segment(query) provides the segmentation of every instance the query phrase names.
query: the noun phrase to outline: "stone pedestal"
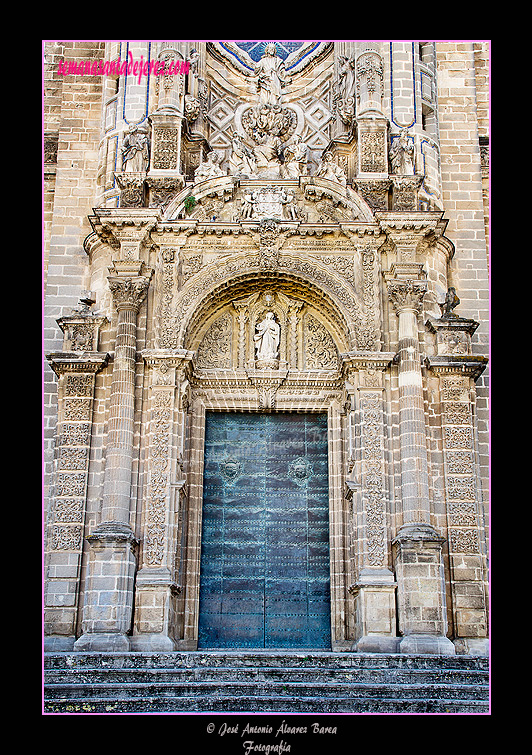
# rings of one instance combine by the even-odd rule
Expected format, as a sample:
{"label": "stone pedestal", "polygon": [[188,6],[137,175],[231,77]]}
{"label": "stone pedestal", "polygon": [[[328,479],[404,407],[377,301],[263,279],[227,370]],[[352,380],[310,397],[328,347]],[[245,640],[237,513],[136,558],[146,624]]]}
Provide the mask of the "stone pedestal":
{"label": "stone pedestal", "polygon": [[383,115],[376,113],[368,114],[357,118],[358,144],[357,162],[358,160],[357,172],[358,178],[388,178],[388,121]]}
{"label": "stone pedestal", "polygon": [[150,175],[151,179],[171,178],[180,180],[184,185],[184,177],[181,172],[181,126],[183,117],[176,112],[156,111],[149,117],[152,127],[152,141]]}
{"label": "stone pedestal", "polygon": [[386,569],[372,569],[368,568],[361,571],[355,584],[350,587],[350,591],[355,599],[355,618],[356,632],[352,650],[359,652],[390,653],[396,653],[399,639],[396,635],[396,626],[395,593],[397,584],[392,573]]}
{"label": "stone pedestal", "polygon": [[181,588],[173,581],[170,569],[163,567],[159,567],[139,569],[136,579],[136,599],[134,627],[131,639],[131,650],[147,652],[157,651],[164,652],[170,652],[176,650],[176,644],[173,637],[176,626],[176,600]]}
{"label": "stone pedestal", "polygon": [[105,522],[97,527],[88,538],[91,548],[90,557],[91,559],[85,595],[86,599],[83,622],[83,635],[75,643],[74,650],[84,652],[120,652],[129,651],[130,647],[128,634],[131,624],[131,609],[133,598],[133,583],[136,564],[135,551],[136,541],[128,525],[118,522]]}
{"label": "stone pedestal", "polygon": [[399,643],[399,653],[421,653],[447,655],[455,655],[455,646],[446,636],[447,626],[442,553],[442,546],[445,541],[430,525],[410,525],[402,528],[392,543],[397,581],[398,586],[397,591],[399,631],[403,638]]}

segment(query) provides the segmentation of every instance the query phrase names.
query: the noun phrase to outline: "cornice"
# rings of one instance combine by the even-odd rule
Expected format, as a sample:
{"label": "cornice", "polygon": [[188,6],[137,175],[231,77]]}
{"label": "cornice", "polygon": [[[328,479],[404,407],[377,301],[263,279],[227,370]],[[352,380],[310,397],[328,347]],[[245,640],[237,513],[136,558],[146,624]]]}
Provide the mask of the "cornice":
{"label": "cornice", "polygon": [[395,352],[381,352],[359,351],[355,351],[340,354],[343,369],[365,370],[370,369],[385,371],[391,365],[395,356]]}
{"label": "cornice", "polygon": [[107,365],[110,357],[109,353],[89,351],[83,352],[72,352],[54,352],[45,355],[52,369],[58,377],[66,373],[87,373],[85,372],[97,373]]}
{"label": "cornice", "polygon": [[426,356],[425,361],[428,368],[436,375],[440,376],[454,374],[461,374],[472,378],[475,380],[480,376],[485,369],[488,363],[488,358],[483,356],[461,355],[456,354],[449,356]]}

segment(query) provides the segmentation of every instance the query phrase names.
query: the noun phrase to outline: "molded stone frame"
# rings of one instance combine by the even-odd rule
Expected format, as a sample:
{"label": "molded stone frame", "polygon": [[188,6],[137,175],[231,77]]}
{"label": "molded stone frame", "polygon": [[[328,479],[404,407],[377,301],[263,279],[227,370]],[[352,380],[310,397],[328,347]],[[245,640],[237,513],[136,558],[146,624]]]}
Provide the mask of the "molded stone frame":
{"label": "molded stone frame", "polygon": [[[185,561],[184,582],[184,626],[183,639],[177,643],[179,649],[196,650],[198,639],[199,600],[202,517],[205,416],[207,411],[261,411],[259,390],[247,378],[230,380],[214,374],[205,379],[193,375],[188,433],[189,442],[188,511],[184,525],[188,533]],[[277,392],[276,408],[280,411],[305,411],[328,412],[329,475],[331,620],[332,651],[344,651],[350,648],[348,617],[350,610],[348,548],[345,525],[347,509],[344,493],[344,459],[341,426],[343,420],[342,389],[333,375],[319,390],[314,400],[295,403],[292,397],[283,401],[282,391],[301,389],[307,381],[292,380]],[[241,398],[231,396],[230,388],[241,391]]]}

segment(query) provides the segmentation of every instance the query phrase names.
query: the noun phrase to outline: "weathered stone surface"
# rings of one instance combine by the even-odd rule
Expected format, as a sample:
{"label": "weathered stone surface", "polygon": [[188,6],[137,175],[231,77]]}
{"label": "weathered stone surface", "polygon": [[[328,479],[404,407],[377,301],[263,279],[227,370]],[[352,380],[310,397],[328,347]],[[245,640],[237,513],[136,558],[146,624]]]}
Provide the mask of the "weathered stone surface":
{"label": "weathered stone surface", "polygon": [[[45,48],[44,343],[48,365],[44,377],[46,524],[45,561],[45,648],[52,650],[117,650],[192,653],[198,649],[206,571],[200,554],[222,548],[241,549],[232,579],[251,584],[251,534],[238,519],[241,465],[229,436],[219,446],[226,465],[210,523],[202,511],[212,476],[205,447],[206,413],[277,413],[295,426],[303,415],[327,417],[319,482],[325,505],[330,616],[322,615],[320,633],[334,653],[408,656],[413,651],[447,661],[453,653],[482,655],[488,652],[488,262],[487,258],[489,46],[486,42],[349,41],[266,44],[141,40],[126,42],[47,42]],[[322,557],[310,538],[317,509],[308,481],[317,471],[310,428],[294,459],[275,429],[265,467],[286,511],[285,529],[264,556],[283,560],[285,546],[303,549],[307,565]],[[149,76],[77,75],[82,65],[115,60],[127,50],[131,58],[178,64],[177,72]],[[225,513],[236,518],[233,529],[210,525]],[[241,668],[228,669],[226,681],[243,682]],[[245,495],[253,495],[262,473],[256,470]],[[289,632],[289,603],[278,629]],[[306,517],[307,537],[298,536],[299,518]],[[431,707],[412,693],[408,706]],[[308,496],[296,512],[295,497]]]}

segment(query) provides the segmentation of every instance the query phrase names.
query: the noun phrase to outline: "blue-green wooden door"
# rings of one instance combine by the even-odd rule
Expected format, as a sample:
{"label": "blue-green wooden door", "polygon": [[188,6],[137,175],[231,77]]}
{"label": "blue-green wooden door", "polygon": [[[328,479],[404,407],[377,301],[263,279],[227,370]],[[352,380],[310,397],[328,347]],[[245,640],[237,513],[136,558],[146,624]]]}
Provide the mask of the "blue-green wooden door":
{"label": "blue-green wooden door", "polygon": [[199,621],[199,648],[310,648],[330,649],[330,595],[327,416],[323,414],[275,413],[269,414],[208,412],[206,418],[205,455]]}

